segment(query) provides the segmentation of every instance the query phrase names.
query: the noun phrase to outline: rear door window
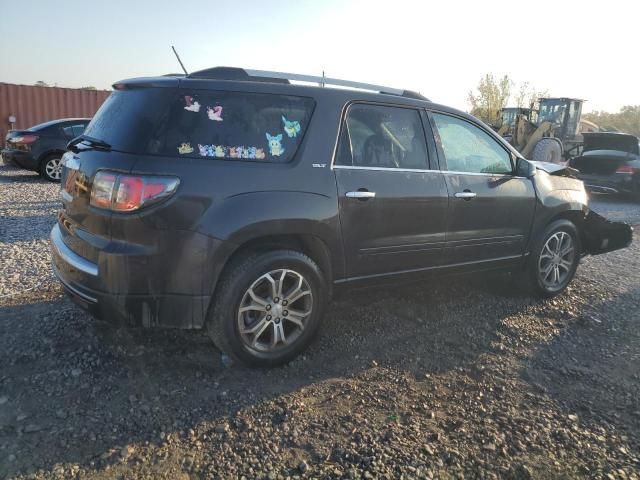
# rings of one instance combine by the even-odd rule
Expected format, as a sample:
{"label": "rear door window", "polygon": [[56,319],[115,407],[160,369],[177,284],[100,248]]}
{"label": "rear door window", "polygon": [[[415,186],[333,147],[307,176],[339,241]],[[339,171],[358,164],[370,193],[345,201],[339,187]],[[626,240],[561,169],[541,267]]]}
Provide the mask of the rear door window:
{"label": "rear door window", "polygon": [[307,128],[313,111],[314,103],[313,99],[283,95],[212,91],[184,91],[173,100],[167,113],[159,123],[157,130],[149,142],[148,153],[166,155],[192,157],[205,157],[213,159],[238,159],[284,163],[292,160]]}
{"label": "rear door window", "polygon": [[362,104],[355,104],[349,108],[343,129],[339,153],[337,160],[338,165],[361,167],[398,169],[428,169],[427,149],[424,132],[419,112],[415,109],[409,108]]}

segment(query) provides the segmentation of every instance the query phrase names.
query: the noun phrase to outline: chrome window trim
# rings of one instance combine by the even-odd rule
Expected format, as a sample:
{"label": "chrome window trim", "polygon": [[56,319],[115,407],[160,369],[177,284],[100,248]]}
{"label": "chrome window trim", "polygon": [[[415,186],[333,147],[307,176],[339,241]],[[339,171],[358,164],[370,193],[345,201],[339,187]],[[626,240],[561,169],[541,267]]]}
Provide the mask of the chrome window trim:
{"label": "chrome window trim", "polygon": [[67,247],[63,240],[59,225],[56,223],[51,231],[50,236],[51,247],[61,258],[63,260],[74,268],[87,274],[93,276],[98,276],[98,266],[95,264],[80,256]]}
{"label": "chrome window trim", "polygon": [[505,177],[518,177],[511,173],[491,173],[473,172],[455,171],[443,170],[442,173],[449,174],[461,175],[484,176],[489,176],[496,177],[494,176]]}
{"label": "chrome window trim", "polygon": [[444,173],[440,170],[420,169],[393,168],[389,167],[373,167],[361,166],[339,165],[334,165],[333,169],[359,170],[383,171],[398,172],[428,173]]}

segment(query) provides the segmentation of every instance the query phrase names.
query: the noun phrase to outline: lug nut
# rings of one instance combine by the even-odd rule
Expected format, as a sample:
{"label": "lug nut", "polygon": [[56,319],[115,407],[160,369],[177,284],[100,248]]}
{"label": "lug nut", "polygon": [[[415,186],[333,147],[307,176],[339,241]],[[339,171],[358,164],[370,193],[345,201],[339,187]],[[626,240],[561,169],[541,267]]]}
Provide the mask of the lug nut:
{"label": "lug nut", "polygon": [[288,305],[288,301],[287,300],[283,300],[282,303],[283,306],[287,306]]}
{"label": "lug nut", "polygon": [[288,315],[288,311],[286,310],[283,311],[283,316],[287,316]]}
{"label": "lug nut", "polygon": [[275,304],[276,303],[278,303],[280,299],[277,297],[274,299]]}
{"label": "lug nut", "polygon": [[272,315],[267,315],[266,318],[266,320],[270,321],[272,317],[270,316]]}
{"label": "lug nut", "polygon": [[271,310],[271,305],[268,305],[264,308],[268,311]]}

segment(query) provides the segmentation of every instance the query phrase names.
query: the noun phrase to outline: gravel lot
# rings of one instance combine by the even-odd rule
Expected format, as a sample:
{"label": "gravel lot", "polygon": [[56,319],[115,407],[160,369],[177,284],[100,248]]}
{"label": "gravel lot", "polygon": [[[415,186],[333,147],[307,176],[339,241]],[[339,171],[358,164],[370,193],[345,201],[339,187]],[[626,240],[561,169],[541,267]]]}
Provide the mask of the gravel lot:
{"label": "gravel lot", "polygon": [[[219,354],[204,335],[195,332],[116,330],[91,318],[68,301],[50,274],[47,239],[58,205],[58,188],[27,172],[0,165],[0,478],[249,478],[602,478],[639,479],[640,463],[640,249],[636,241],[629,249],[584,259],[575,282],[563,296],[541,302],[514,289],[508,278],[450,279],[411,287],[357,293],[330,306],[319,337],[305,356],[286,367],[263,372],[223,366]],[[640,224],[640,204],[597,196],[593,208],[610,217]]]}

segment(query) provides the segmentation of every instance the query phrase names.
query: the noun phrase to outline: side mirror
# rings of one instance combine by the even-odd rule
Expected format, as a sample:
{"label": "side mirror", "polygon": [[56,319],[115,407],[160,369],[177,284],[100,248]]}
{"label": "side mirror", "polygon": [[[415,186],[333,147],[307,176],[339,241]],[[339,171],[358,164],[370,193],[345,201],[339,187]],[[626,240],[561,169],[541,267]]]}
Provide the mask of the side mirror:
{"label": "side mirror", "polygon": [[522,158],[517,158],[516,163],[516,176],[522,177],[529,178],[533,177],[536,173],[536,169],[535,165],[531,162]]}

